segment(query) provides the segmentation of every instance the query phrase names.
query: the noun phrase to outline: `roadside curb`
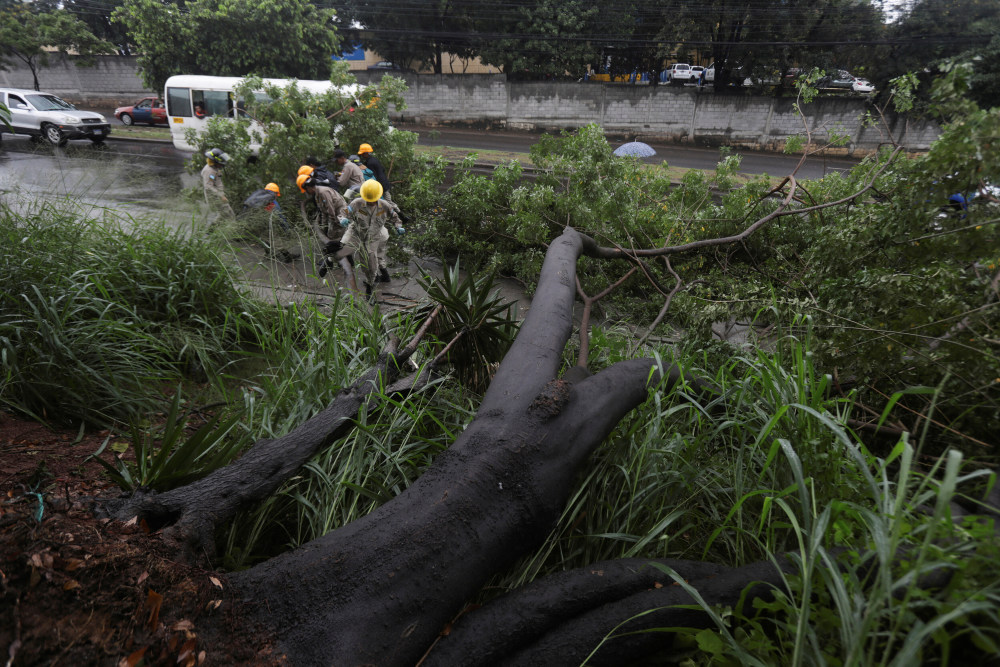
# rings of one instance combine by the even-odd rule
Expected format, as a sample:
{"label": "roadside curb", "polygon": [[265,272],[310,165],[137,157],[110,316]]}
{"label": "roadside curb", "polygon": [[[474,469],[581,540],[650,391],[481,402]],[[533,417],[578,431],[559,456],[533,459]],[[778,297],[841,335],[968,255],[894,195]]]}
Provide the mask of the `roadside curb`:
{"label": "roadside curb", "polygon": [[106,140],[135,141],[153,143],[163,143],[172,144],[172,139],[159,139],[144,137],[132,137],[117,135],[113,133],[105,137]]}

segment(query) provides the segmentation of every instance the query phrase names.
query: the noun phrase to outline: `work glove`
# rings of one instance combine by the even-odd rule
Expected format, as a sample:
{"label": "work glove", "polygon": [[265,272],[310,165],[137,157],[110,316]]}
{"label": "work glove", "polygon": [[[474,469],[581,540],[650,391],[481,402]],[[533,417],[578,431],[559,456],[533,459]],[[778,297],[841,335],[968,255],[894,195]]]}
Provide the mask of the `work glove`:
{"label": "work glove", "polygon": [[397,211],[397,214],[404,224],[408,224],[411,220],[410,216],[407,215],[401,211]]}
{"label": "work glove", "polygon": [[333,255],[340,251],[343,247],[342,242],[335,240],[330,240],[325,243],[324,248],[324,253],[327,255]]}
{"label": "work glove", "polygon": [[405,233],[405,228],[401,227],[396,227],[395,229],[398,236],[403,236]]}
{"label": "work glove", "polygon": [[339,222],[342,227],[346,228],[350,225],[350,221],[349,219],[345,217],[346,218],[341,218]]}

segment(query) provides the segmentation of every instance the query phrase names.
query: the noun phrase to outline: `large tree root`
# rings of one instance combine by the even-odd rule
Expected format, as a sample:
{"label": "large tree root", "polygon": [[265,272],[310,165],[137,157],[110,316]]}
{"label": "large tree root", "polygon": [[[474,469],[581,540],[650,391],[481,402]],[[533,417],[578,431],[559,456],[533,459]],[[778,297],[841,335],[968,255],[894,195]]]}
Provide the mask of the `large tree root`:
{"label": "large tree root", "polygon": [[[555,574],[535,581],[492,601],[460,617],[447,635],[440,640],[423,663],[424,667],[460,664],[469,666],[488,665],[505,660],[540,640],[547,634],[579,617],[605,605],[616,603],[635,594],[670,586],[675,583],[668,575],[650,564],[655,562],[675,570],[686,580],[695,582],[727,572],[729,568],[711,563],[670,559],[651,560],[630,558],[595,563],[587,567]],[[593,646],[607,631],[589,637],[584,646]]]}
{"label": "large tree root", "polygon": [[[238,460],[188,485],[159,494],[151,492],[138,493],[113,514],[123,520],[135,516],[145,521],[152,531],[162,529],[162,538],[175,542],[188,558],[214,555],[215,527],[233,518],[241,510],[270,496],[316,453],[348,434],[360,409],[381,393],[380,389],[398,375],[398,369],[411,351],[396,355],[393,343],[379,358],[376,365],[350,386],[340,391],[328,407],[282,438],[260,440]],[[407,378],[386,390],[406,390],[421,378]]]}

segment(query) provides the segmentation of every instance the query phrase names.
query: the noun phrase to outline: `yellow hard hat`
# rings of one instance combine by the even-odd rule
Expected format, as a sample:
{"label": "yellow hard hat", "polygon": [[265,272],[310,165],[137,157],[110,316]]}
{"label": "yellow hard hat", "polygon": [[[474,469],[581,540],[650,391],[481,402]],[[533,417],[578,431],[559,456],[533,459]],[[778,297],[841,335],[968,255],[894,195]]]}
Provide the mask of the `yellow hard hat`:
{"label": "yellow hard hat", "polygon": [[304,165],[299,168],[297,173],[299,176],[304,175],[310,175],[314,172],[314,168],[308,165]]}
{"label": "yellow hard hat", "polygon": [[383,188],[377,180],[371,179],[362,184],[360,192],[362,198],[367,202],[372,203],[377,201],[383,195]]}
{"label": "yellow hard hat", "polygon": [[305,193],[304,184],[312,185],[311,178],[310,174],[301,174],[297,177],[296,182],[300,190],[300,192]]}
{"label": "yellow hard hat", "polygon": [[371,145],[367,143],[362,143],[357,152],[360,155],[366,153],[370,153],[374,151]]}
{"label": "yellow hard hat", "polygon": [[276,183],[272,182],[266,185],[264,189],[273,192],[278,196],[281,196],[280,187]]}

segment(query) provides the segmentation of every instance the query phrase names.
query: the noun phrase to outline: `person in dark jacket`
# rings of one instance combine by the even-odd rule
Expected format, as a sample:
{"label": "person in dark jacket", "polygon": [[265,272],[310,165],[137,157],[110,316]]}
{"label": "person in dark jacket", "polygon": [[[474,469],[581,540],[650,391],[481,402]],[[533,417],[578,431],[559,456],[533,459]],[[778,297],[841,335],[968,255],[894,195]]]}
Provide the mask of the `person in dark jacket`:
{"label": "person in dark jacket", "polygon": [[245,214],[253,210],[258,210],[262,209],[273,215],[283,229],[287,231],[290,227],[285,217],[277,200],[281,195],[279,186],[273,182],[267,184],[264,188],[254,191],[243,203],[241,215]]}
{"label": "person in dark jacket", "polygon": [[382,199],[391,202],[390,189],[391,184],[385,169],[379,160],[374,156],[374,152],[372,146],[366,142],[360,145],[357,153],[364,165],[374,173],[376,179],[382,186]]}
{"label": "person in dark jacket", "polygon": [[[304,161],[304,166],[313,167],[310,173],[317,185],[322,185],[328,187],[336,187],[337,183],[336,178],[315,156],[307,156]],[[300,168],[299,174],[303,173]]]}

